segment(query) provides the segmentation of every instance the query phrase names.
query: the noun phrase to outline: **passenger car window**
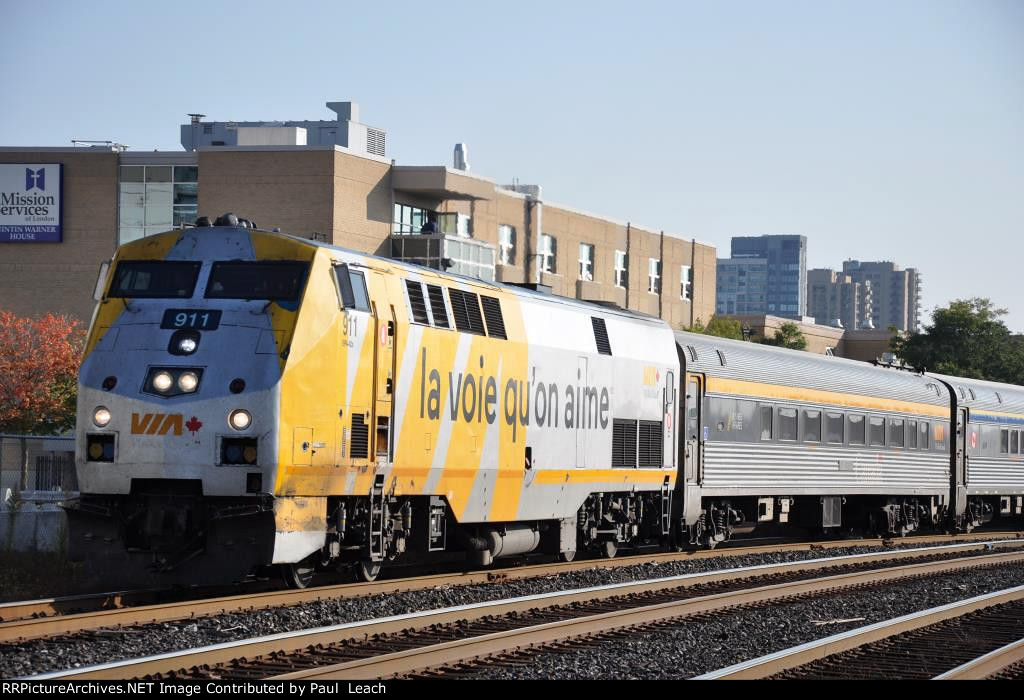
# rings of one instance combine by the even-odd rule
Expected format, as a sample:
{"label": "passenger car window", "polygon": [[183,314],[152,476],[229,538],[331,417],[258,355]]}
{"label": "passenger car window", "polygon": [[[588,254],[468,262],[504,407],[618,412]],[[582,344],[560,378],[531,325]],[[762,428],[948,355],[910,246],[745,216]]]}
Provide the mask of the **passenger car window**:
{"label": "passenger car window", "polygon": [[930,425],[928,422],[922,421],[919,428],[920,434],[920,449],[928,449],[930,441]]}
{"label": "passenger car window", "polygon": [[890,419],[889,424],[889,445],[897,447],[904,447],[905,429],[904,419]]}
{"label": "passenger car window", "polygon": [[804,442],[821,442],[821,412],[817,410],[804,410]]}
{"label": "passenger car window", "polygon": [[869,444],[872,446],[885,446],[885,419],[880,417],[872,416],[869,419]]}
{"label": "passenger car window", "polygon": [[827,442],[835,444],[842,444],[844,441],[844,416],[842,413],[830,412],[826,412],[826,438]]}
{"label": "passenger car window", "polygon": [[860,414],[848,414],[849,436],[849,444],[854,445],[865,445],[865,425],[864,416]]}
{"label": "passenger car window", "polygon": [[780,407],[778,410],[779,418],[779,440],[796,441],[798,433],[798,413],[796,409]]}
{"label": "passenger car window", "polygon": [[773,437],[772,423],[773,415],[773,407],[769,406],[760,406],[761,426],[761,440],[771,440]]}
{"label": "passenger car window", "polygon": [[917,421],[911,420],[907,422],[906,436],[907,440],[906,445],[909,448],[916,448],[917,444],[918,432]]}

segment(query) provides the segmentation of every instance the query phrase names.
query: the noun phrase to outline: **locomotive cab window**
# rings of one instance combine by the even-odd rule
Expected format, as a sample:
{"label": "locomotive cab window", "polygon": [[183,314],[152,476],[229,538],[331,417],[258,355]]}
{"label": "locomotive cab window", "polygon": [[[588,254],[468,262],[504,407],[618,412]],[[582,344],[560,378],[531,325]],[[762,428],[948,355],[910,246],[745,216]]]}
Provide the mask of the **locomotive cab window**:
{"label": "locomotive cab window", "polygon": [[212,267],[205,294],[206,298],[280,301],[289,302],[297,302],[301,295],[309,265],[305,262],[293,261],[232,261],[228,262],[215,262]]}
{"label": "locomotive cab window", "polygon": [[121,261],[117,264],[108,296],[112,298],[191,298],[201,266],[201,262],[157,261]]}
{"label": "locomotive cab window", "polygon": [[364,276],[362,272],[354,270],[343,264],[334,266],[334,271],[340,300],[343,308],[369,312],[370,309]]}

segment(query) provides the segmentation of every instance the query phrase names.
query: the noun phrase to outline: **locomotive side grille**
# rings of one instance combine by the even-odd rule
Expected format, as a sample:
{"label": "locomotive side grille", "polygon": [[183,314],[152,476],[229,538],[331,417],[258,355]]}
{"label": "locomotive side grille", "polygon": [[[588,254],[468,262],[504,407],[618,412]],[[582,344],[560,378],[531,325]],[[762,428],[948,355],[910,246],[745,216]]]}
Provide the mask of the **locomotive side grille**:
{"label": "locomotive side grille", "polygon": [[506,331],[499,299],[487,296],[481,296],[481,301],[486,322],[488,335],[492,337],[507,339]]}
{"label": "locomotive side grille", "polygon": [[478,299],[476,294],[454,289],[449,289],[449,296],[456,327],[460,331],[483,335],[484,331],[483,320]]}
{"label": "locomotive side grille", "polygon": [[440,286],[427,284],[427,290],[435,327],[450,328],[450,325],[444,301],[442,289]]}
{"label": "locomotive side grille", "polygon": [[594,335],[597,348],[599,354],[608,355],[612,355],[612,352],[604,318],[595,317],[591,317]]}
{"label": "locomotive side grille", "polygon": [[407,289],[414,322],[425,324],[429,324],[429,317],[427,312],[426,303],[423,292],[421,283],[410,280],[406,280],[406,285]]}
{"label": "locomotive side grille", "polygon": [[368,458],[369,450],[369,425],[364,422],[364,417],[362,414],[352,415],[351,428],[351,439],[349,453],[350,458],[357,459],[364,459]]}
{"label": "locomotive side grille", "polygon": [[611,466],[631,468],[636,466],[637,430],[637,420],[628,420],[614,419],[613,424],[612,449]]}
{"label": "locomotive side grille", "polygon": [[639,467],[662,467],[663,440],[662,421],[639,421]]}

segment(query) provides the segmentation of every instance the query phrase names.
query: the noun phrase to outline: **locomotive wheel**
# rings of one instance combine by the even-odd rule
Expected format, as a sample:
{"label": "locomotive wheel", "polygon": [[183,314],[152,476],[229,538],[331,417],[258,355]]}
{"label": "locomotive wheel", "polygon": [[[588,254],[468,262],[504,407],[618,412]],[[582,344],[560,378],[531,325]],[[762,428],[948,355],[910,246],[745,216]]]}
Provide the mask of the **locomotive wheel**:
{"label": "locomotive wheel", "polygon": [[298,589],[305,589],[311,584],[316,568],[316,556],[314,556],[293,564],[283,564],[280,569],[282,577],[285,583],[289,588]]}
{"label": "locomotive wheel", "polygon": [[617,553],[618,549],[616,542],[610,540],[606,540],[602,546],[602,553],[604,557],[610,559],[615,557]]}
{"label": "locomotive wheel", "polygon": [[362,559],[355,566],[356,577],[363,582],[372,582],[376,580],[381,570],[381,562],[375,562],[370,560]]}

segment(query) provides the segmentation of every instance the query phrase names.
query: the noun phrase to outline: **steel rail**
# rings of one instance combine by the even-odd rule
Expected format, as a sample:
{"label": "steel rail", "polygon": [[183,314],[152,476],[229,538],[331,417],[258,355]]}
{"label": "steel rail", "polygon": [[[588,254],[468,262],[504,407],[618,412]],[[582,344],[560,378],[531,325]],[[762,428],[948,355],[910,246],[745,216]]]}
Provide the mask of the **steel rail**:
{"label": "steel rail", "polygon": [[[212,615],[297,605],[306,603],[431,589],[444,586],[463,586],[544,576],[596,568],[615,568],[645,564],[780,552],[849,547],[847,542],[784,544],[693,552],[655,553],[611,560],[593,560],[556,564],[544,564],[497,570],[439,574],[363,583],[342,584],[299,590],[265,591],[201,599],[186,599],[172,602],[43,617],[21,617],[0,623],[0,643],[48,637],[85,631],[197,618]],[[859,555],[845,555],[855,557],[878,556],[884,559],[901,556],[912,556],[939,549],[995,547],[1024,543],[1024,533],[1014,533],[1015,539],[987,540],[929,547],[911,548]],[[102,594],[108,601],[127,594],[122,592]],[[51,599],[37,602],[44,604],[67,599]],[[5,608],[9,610],[24,603],[11,603]],[[4,615],[5,607],[0,604],[0,618]],[[833,561],[846,560],[837,556]]]}
{"label": "steel rail", "polygon": [[[622,583],[471,604],[248,639],[164,654],[33,676],[31,680],[66,679],[105,679],[167,675],[179,670],[228,663],[239,658],[251,659],[268,655],[294,652],[313,646],[364,640],[372,637],[533,610],[601,600],[634,594],[683,588],[697,584],[776,573],[819,569],[845,563],[877,561],[882,554],[876,553],[781,564],[774,564],[676,576],[645,581]],[[1007,552],[870,570],[691,598],[677,603],[648,606],[662,617],[684,615],[820,591],[989,565],[1024,561],[1024,552]],[[644,614],[641,608],[617,611],[612,615]],[[976,547],[980,545],[952,545],[959,548]],[[627,621],[626,626],[639,623],[621,617]],[[667,613],[663,611],[670,605],[674,607]]]}
{"label": "steel rail", "polygon": [[[946,543],[952,540],[964,542],[998,541],[1014,538],[1024,540],[1024,531],[1013,530],[951,535],[926,535],[897,538],[788,542],[746,545],[727,543],[715,549],[678,552],[652,552],[607,559],[588,559],[571,562],[538,564],[485,570],[439,573],[382,580],[369,584],[331,584],[297,591],[285,590],[276,592],[294,595],[298,603],[318,599],[316,592],[327,592],[331,598],[338,598],[341,589],[352,589],[352,597],[389,591],[381,586],[394,586],[395,592],[432,588],[441,585],[467,585],[548,575],[594,568],[611,569],[637,565],[769,553],[824,550],[853,547],[874,547],[891,546],[896,543],[925,545]],[[115,591],[0,603],[0,642],[6,638],[2,630],[7,623],[32,618],[79,615],[107,610],[170,604],[177,601],[167,601],[163,603],[141,602],[167,596],[189,601],[217,598],[224,599],[253,593],[223,595],[210,593],[211,587],[198,587],[193,596],[188,589],[146,589]],[[424,585],[414,586],[415,581],[421,581]]]}
{"label": "steel rail", "polygon": [[932,680],[974,680],[986,678],[1024,660],[1024,638],[999,648],[937,676]]}
{"label": "steel rail", "polygon": [[1024,586],[1018,586],[924,610],[848,631],[786,649],[697,676],[694,680],[745,679],[759,679],[791,669],[889,637],[932,625],[988,607],[1018,600],[1024,599]]}

